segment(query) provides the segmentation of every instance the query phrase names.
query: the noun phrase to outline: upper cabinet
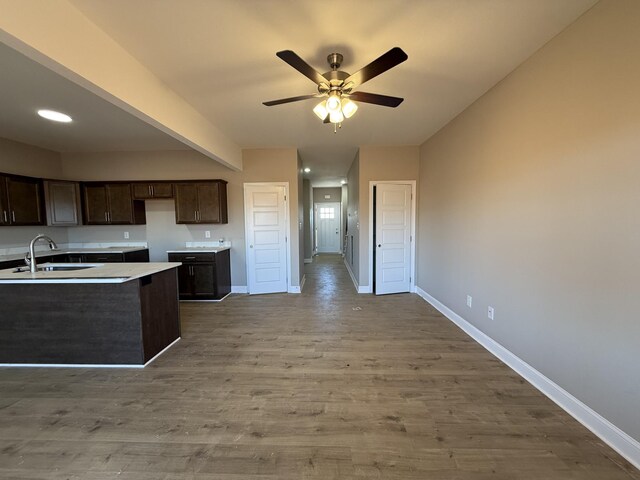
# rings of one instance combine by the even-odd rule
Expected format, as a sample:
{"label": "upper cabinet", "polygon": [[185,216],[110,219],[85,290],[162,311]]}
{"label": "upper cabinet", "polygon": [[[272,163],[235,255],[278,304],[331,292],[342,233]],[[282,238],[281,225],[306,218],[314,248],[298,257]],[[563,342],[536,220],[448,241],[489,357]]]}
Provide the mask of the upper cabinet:
{"label": "upper cabinet", "polygon": [[44,185],[47,225],[54,226],[75,226],[81,224],[80,207],[80,188],[78,182],[51,180],[45,180]]}
{"label": "upper cabinet", "polygon": [[136,182],[132,184],[133,194],[133,198],[136,199],[173,198],[173,184],[170,182]]}
{"label": "upper cabinet", "polygon": [[133,200],[131,183],[105,183],[91,182],[82,184],[83,211],[85,224],[91,225],[138,224],[146,224],[144,201]]}
{"label": "upper cabinet", "polygon": [[176,223],[183,224],[224,224],[228,223],[226,181],[220,180],[214,180],[210,181],[174,183],[176,218]]}
{"label": "upper cabinet", "polygon": [[0,174],[0,225],[28,226],[29,225],[44,225],[45,219],[43,204],[43,193],[42,180],[35,178]]}

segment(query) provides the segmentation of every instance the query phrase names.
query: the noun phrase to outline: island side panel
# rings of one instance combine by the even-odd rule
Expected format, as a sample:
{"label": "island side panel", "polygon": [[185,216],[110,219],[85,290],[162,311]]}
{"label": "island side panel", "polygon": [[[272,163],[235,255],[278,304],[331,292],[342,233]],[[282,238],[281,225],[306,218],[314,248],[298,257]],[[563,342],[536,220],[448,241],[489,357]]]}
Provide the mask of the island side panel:
{"label": "island side panel", "polygon": [[180,337],[180,321],[177,279],[177,268],[173,268],[139,279],[142,320],[142,332],[145,363],[151,359],[171,343]]}
{"label": "island side panel", "polygon": [[86,283],[70,284],[0,284],[0,363],[115,364],[143,364],[138,282],[132,281],[115,284],[90,284]]}

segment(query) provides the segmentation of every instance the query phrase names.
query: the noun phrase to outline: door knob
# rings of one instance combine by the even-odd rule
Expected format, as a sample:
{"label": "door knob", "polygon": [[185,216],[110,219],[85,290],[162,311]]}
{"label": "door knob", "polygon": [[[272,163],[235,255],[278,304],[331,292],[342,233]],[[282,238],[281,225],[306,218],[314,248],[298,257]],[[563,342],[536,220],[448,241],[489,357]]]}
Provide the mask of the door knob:
{"label": "door knob", "polygon": [[250,245],[249,248],[253,248],[253,245]]}
{"label": "door knob", "polygon": [[378,244],[379,249],[381,246],[381,244]]}

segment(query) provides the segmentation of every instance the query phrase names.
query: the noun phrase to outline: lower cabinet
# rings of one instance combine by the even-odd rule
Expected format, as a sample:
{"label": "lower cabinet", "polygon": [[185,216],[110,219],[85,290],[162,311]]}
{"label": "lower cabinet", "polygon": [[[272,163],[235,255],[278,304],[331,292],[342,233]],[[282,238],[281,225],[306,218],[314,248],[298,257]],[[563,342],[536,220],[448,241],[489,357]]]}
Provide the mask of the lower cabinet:
{"label": "lower cabinet", "polygon": [[224,250],[216,253],[211,252],[203,253],[168,253],[169,262],[181,262],[182,264],[178,269],[178,279],[179,299],[184,300],[220,300],[231,292],[230,263],[230,250]]}
{"label": "lower cabinet", "polygon": [[[64,261],[72,263],[106,263],[123,262],[132,263],[149,261],[149,256],[148,249],[122,253],[120,252],[92,253],[69,253]],[[54,261],[63,261],[57,259]]]}

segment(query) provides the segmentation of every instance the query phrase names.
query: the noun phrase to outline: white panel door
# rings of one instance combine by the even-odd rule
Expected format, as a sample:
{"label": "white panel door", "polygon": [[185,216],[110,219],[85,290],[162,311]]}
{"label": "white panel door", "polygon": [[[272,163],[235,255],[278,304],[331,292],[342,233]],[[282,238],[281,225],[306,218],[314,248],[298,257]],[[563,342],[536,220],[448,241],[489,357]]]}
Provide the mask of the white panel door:
{"label": "white panel door", "polygon": [[287,229],[286,218],[285,187],[276,185],[254,185],[246,184],[245,189],[245,227],[247,239],[247,246],[246,250],[248,293],[253,294],[287,292],[287,259],[286,236]]}
{"label": "white panel door", "polygon": [[410,292],[411,252],[411,185],[403,184],[387,184],[381,183],[376,186],[376,196],[375,265],[376,269],[375,278],[375,294]]}
{"label": "white panel door", "polygon": [[319,253],[340,253],[340,225],[341,207],[340,203],[316,203],[315,207],[316,215],[316,251]]}

